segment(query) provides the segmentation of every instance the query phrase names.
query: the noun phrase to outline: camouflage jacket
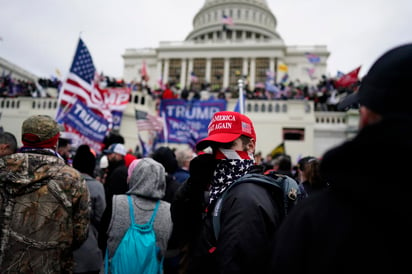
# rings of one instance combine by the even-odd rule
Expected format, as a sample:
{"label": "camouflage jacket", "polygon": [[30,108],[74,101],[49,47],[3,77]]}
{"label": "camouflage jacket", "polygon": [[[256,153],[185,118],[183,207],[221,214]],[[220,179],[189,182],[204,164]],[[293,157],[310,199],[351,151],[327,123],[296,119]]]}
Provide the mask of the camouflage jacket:
{"label": "camouflage jacket", "polygon": [[0,158],[0,273],[72,273],[73,263],[72,251],[80,246],[88,236],[90,198],[86,184],[79,172],[64,163],[64,160],[58,157],[49,150],[41,150],[28,153],[18,153]]}

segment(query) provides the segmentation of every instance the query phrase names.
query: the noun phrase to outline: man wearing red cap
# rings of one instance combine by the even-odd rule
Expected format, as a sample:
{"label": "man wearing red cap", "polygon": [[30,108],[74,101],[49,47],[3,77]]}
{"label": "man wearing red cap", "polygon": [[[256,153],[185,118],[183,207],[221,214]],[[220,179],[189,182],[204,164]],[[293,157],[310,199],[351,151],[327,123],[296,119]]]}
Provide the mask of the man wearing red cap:
{"label": "man wearing red cap", "polygon": [[89,217],[89,193],[85,182],[78,171],[66,164],[56,150],[59,136],[59,126],[51,117],[43,115],[34,115],[24,121],[22,127],[22,140],[23,146],[18,153],[0,157],[0,231],[0,273],[73,273],[73,256],[72,251],[79,247],[84,242],[88,235]]}
{"label": "man wearing red cap", "polygon": [[[211,218],[217,201],[225,190],[237,179],[248,173],[257,172],[254,160],[254,155],[256,144],[256,135],[252,121],[246,116],[236,112],[222,111],[214,114],[208,127],[208,136],[196,144],[196,148],[201,151],[208,147],[212,150],[211,154],[202,154],[193,159],[190,164],[190,177],[181,187],[172,205],[172,216],[176,232],[182,243],[188,250],[187,254],[182,258],[186,259],[184,273],[264,273],[269,262],[267,255],[276,230],[281,220],[280,207],[268,187],[251,183],[238,184],[227,192],[221,206],[220,225],[220,231],[217,241],[213,234]],[[203,199],[205,192],[208,198]]]}

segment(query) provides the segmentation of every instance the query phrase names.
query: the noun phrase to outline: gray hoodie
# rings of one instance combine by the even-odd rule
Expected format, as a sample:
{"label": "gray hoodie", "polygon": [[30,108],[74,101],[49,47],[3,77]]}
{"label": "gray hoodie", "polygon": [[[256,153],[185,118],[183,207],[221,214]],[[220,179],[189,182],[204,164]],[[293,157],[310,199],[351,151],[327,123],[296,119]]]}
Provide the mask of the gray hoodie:
{"label": "gray hoodie", "polygon": [[[139,224],[143,224],[149,221],[155,207],[157,201],[161,199],[165,194],[166,187],[165,174],[165,169],[161,164],[150,158],[142,158],[138,163],[134,169],[129,179],[129,189],[127,193],[131,195],[134,207],[135,223]],[[113,202],[112,216],[108,230],[108,241],[109,257],[112,257],[119,243],[130,225],[129,204],[128,205],[127,195],[114,195]],[[167,248],[167,244],[171,234],[173,226],[170,213],[170,203],[161,200],[159,206],[154,222],[154,228],[156,235],[156,241],[164,256]]]}

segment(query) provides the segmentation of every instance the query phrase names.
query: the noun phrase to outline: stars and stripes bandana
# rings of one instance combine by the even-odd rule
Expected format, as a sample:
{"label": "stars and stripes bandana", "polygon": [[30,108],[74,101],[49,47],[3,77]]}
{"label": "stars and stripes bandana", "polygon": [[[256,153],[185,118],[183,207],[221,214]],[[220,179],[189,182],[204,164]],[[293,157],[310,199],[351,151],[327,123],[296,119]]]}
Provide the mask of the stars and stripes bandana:
{"label": "stars and stripes bandana", "polygon": [[214,174],[213,181],[211,185],[209,200],[209,205],[212,205],[231,183],[237,179],[248,173],[250,169],[254,164],[254,155],[244,151],[238,151],[227,149],[218,149],[215,156],[218,161]]}

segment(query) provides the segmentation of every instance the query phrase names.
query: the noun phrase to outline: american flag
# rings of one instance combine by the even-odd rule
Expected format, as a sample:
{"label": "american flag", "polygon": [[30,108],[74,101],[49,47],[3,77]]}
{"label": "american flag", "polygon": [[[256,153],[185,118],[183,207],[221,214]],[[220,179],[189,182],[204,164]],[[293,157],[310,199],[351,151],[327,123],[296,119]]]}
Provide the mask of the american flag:
{"label": "american flag", "polygon": [[316,68],[314,67],[310,68],[306,68],[307,71],[310,78],[311,80],[312,78],[312,80],[316,78],[314,74],[315,74],[315,72]]}
{"label": "american flag", "polygon": [[306,57],[310,63],[315,64],[320,62],[320,57],[318,55],[312,54],[308,52],[306,53],[305,54]]}
{"label": "american flag", "polygon": [[139,131],[155,131],[159,132],[162,131],[163,127],[163,122],[162,118],[158,116],[152,115],[144,111],[141,111],[136,109],[135,111],[135,115],[137,127]]}
{"label": "american flag", "polygon": [[107,92],[99,88],[97,79],[98,77],[92,58],[88,49],[80,37],[77,47],[74,58],[67,77],[63,84],[63,86],[59,96],[59,105],[61,109],[73,105],[76,101],[78,99],[84,103],[96,113],[104,117],[109,120],[111,120],[111,112],[108,105],[105,101],[104,92]]}
{"label": "american flag", "polygon": [[191,82],[195,83],[198,82],[198,78],[193,70],[190,75],[191,81]]}
{"label": "american flag", "polygon": [[234,25],[233,20],[230,16],[224,15],[222,17],[222,23],[226,25]]}

